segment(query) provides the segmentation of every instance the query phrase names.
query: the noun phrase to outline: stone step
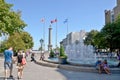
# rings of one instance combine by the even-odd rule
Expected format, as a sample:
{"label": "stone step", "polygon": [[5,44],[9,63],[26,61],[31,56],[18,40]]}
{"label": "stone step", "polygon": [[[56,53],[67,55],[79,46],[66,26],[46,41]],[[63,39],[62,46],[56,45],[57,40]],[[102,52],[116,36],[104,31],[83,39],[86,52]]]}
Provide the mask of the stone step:
{"label": "stone step", "polygon": [[[56,64],[43,61],[37,61],[36,63],[40,65],[50,67],[64,69],[65,70],[78,71],[83,72],[81,71],[86,72],[94,72],[98,73],[98,70],[94,67],[89,67],[79,66],[75,66],[66,64],[62,65],[64,64]],[[120,73],[120,68],[110,68],[111,73]]]}

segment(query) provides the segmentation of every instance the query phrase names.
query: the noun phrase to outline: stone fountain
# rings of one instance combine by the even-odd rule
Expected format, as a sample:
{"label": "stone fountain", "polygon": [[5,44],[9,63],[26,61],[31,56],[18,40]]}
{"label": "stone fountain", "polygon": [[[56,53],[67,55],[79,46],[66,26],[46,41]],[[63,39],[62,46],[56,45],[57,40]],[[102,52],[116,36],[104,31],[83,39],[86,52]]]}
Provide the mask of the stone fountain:
{"label": "stone fountain", "polygon": [[94,49],[92,45],[85,45],[83,41],[83,38],[81,38],[81,39],[76,41],[75,43],[67,45],[65,51],[68,57],[68,61],[71,62],[77,62],[83,64],[83,63],[86,64],[91,64],[92,62],[92,64],[96,62],[96,56],[94,52]]}

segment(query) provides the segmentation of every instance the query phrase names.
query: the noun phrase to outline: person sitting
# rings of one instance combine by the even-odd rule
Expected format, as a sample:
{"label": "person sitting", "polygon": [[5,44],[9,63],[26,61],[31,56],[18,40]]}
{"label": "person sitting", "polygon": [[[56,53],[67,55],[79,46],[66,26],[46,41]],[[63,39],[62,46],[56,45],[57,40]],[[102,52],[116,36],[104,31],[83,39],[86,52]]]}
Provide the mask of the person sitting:
{"label": "person sitting", "polygon": [[108,60],[104,60],[102,64],[103,68],[107,74],[111,74],[110,71],[107,61]]}
{"label": "person sitting", "polygon": [[32,53],[31,56],[31,63],[32,61],[36,62],[35,57],[35,53]]}
{"label": "person sitting", "polygon": [[97,70],[98,68],[98,70],[100,74],[103,69],[102,66],[102,62],[100,58],[96,63],[95,66]]}

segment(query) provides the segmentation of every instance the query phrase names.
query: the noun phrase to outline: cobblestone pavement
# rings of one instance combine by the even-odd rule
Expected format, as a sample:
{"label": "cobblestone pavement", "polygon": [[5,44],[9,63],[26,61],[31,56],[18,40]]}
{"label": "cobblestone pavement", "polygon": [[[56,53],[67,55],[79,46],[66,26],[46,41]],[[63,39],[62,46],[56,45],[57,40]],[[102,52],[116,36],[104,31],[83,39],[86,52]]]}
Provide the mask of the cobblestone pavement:
{"label": "cobblestone pavement", "polygon": [[[25,67],[24,72],[23,79],[20,80],[120,80],[120,74],[113,74],[109,75],[105,74],[92,73],[84,72],[77,72],[64,70],[56,68],[47,67],[38,65],[33,62],[30,62],[30,58],[29,57],[27,61],[28,61],[26,66]],[[16,64],[14,64],[14,68],[13,72],[14,80],[17,80],[17,69],[15,68],[16,66]],[[4,73],[0,73],[0,80],[3,80],[4,75],[2,74]],[[3,61],[0,61],[1,64]],[[11,80],[13,79],[9,79],[7,80]],[[1,72],[1,67],[0,70]],[[38,58],[37,59],[38,61]]]}

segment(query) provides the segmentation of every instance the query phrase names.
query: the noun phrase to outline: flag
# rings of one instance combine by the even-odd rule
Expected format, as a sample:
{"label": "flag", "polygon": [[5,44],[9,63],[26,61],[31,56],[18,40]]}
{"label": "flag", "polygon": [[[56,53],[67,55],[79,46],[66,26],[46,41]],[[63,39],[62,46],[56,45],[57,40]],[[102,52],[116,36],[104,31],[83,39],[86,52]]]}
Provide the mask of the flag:
{"label": "flag", "polygon": [[58,19],[53,19],[55,20],[51,20],[51,24],[58,21],[56,20]]}
{"label": "flag", "polygon": [[57,22],[57,19],[55,19],[55,22]]}
{"label": "flag", "polygon": [[45,19],[43,18],[42,17],[41,22],[45,22]]}
{"label": "flag", "polygon": [[51,24],[55,22],[54,20],[51,20]]}
{"label": "flag", "polygon": [[63,21],[64,24],[68,22],[68,19],[65,19],[64,23]]}

